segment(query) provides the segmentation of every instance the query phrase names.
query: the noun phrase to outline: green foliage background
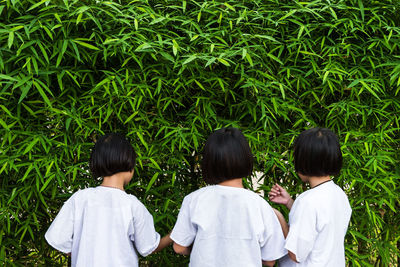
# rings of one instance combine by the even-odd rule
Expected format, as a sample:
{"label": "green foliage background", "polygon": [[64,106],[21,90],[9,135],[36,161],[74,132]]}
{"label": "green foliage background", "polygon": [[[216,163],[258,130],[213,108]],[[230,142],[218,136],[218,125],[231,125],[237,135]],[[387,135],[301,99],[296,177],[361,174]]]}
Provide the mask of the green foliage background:
{"label": "green foliage background", "polygon": [[[267,191],[273,183],[280,182],[294,195],[306,190],[293,171],[292,141],[302,130],[315,126],[330,127],[340,136],[344,158],[344,168],[341,175],[334,180],[346,190],[353,208],[353,214],[346,240],[346,257],[350,266],[395,266],[399,261],[400,133],[399,129],[400,97],[400,1],[326,0],[305,1],[285,0],[174,1],[170,0],[136,1],[0,0],[0,232],[0,263],[21,265],[66,264],[64,256],[49,247],[43,237],[46,230],[65,200],[78,189],[98,184],[88,173],[89,152],[96,138],[106,132],[115,131],[127,134],[139,155],[135,176],[127,191],[139,197],[154,215],[157,230],[164,234],[172,230],[183,196],[203,185],[198,166],[202,148],[207,136],[216,128],[231,125],[241,128],[250,142],[256,161],[255,169],[263,173],[264,183],[261,189]],[[142,266],[183,266],[187,259],[174,255],[171,248],[142,260]]]}

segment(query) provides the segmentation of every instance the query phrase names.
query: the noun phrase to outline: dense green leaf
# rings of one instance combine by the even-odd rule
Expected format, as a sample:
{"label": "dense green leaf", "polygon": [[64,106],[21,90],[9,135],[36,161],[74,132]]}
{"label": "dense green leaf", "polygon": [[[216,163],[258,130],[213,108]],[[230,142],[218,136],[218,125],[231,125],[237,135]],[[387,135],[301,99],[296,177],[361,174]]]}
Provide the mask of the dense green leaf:
{"label": "dense green leaf", "polygon": [[[201,152],[207,136],[215,129],[226,126],[239,127],[249,140],[255,159],[255,169],[260,185],[247,177],[246,184],[258,192],[265,192],[276,182],[282,183],[294,196],[306,190],[294,172],[292,148],[295,137],[305,129],[316,126],[329,127],[337,133],[341,141],[344,160],[342,174],[334,179],[348,194],[354,212],[346,239],[346,258],[349,266],[399,266],[400,230],[400,190],[400,97],[400,5],[398,0],[369,1],[351,0],[279,1],[275,0],[187,1],[176,0],[132,1],[39,1],[13,0],[0,3],[0,265],[46,266],[67,265],[67,257],[46,245],[43,235],[64,202],[74,191],[100,183],[89,175],[88,161],[93,143],[105,132],[121,132],[128,136],[138,155],[134,178],[126,192],[136,195],[153,214],[157,229],[162,235],[172,230],[183,196],[204,185],[200,172]],[[160,253],[141,259],[141,266],[184,266],[189,260],[176,256],[170,248]],[[288,211],[279,207],[286,217]]]}

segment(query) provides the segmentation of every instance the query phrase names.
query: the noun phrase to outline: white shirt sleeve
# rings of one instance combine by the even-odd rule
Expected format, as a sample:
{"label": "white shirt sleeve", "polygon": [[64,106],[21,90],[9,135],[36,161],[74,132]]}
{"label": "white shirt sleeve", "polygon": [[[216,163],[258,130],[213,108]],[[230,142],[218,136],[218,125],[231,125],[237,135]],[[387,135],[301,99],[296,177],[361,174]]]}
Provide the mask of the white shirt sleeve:
{"label": "white shirt sleeve", "polygon": [[172,231],[170,236],[173,241],[179,245],[186,247],[190,246],[193,242],[197,233],[197,229],[195,225],[191,221],[190,212],[190,208],[189,204],[191,198],[185,197],[181,206],[176,223]]}
{"label": "white shirt sleeve", "polygon": [[158,246],[160,242],[160,235],[155,231],[153,217],[142,203],[140,203],[135,211],[135,216],[133,220],[133,233],[130,237],[134,243],[137,250],[142,256],[146,256],[152,253]]}
{"label": "white shirt sleeve", "polygon": [[276,260],[282,257],[287,254],[287,252],[284,247],[285,243],[285,240],[281,226],[277,217],[272,208],[268,206],[262,209],[262,213],[264,224],[264,230],[259,240],[261,248],[261,254],[262,260],[267,261],[271,261]]}
{"label": "white shirt sleeve", "polygon": [[290,225],[288,236],[287,236],[285,248],[295,254],[298,262],[304,262],[312,250],[318,233],[316,224],[317,222],[316,211],[309,205],[300,199],[294,203],[289,215],[289,219]]}
{"label": "white shirt sleeve", "polygon": [[45,234],[45,238],[50,245],[56,249],[64,253],[70,253],[72,249],[73,232],[74,222],[74,195],[66,201],[54,220]]}

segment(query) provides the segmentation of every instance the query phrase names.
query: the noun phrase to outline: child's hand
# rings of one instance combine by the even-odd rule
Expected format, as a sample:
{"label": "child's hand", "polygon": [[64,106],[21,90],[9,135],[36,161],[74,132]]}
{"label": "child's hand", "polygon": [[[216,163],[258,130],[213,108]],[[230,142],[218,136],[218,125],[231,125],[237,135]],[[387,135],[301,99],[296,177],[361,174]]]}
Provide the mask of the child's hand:
{"label": "child's hand", "polygon": [[271,190],[269,193],[269,199],[273,202],[279,204],[283,204],[289,208],[287,209],[290,209],[293,203],[293,200],[288,193],[284,188],[277,184],[275,184],[271,189]]}
{"label": "child's hand", "polygon": [[170,233],[161,238],[158,246],[152,253],[156,253],[160,251],[166,247],[172,244],[173,242],[171,238],[170,237]]}

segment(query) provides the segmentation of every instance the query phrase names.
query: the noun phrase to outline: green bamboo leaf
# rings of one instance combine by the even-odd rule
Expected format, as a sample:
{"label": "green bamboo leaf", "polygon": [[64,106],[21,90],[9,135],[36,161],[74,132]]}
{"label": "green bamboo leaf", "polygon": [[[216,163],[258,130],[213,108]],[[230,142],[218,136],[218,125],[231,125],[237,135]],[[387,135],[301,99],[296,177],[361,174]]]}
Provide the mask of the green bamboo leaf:
{"label": "green bamboo leaf", "polygon": [[327,70],[324,74],[323,79],[323,83],[322,81],[323,85],[325,83],[328,76],[330,72],[328,71]]}
{"label": "green bamboo leaf", "polygon": [[29,92],[30,88],[32,87],[32,83],[31,82],[27,82],[29,83],[26,83],[26,85],[21,87],[21,92],[22,90],[18,103],[19,104],[22,102]]}
{"label": "green bamboo leaf", "polygon": [[9,126],[0,118],[0,125],[5,129],[8,131],[10,130]]}
{"label": "green bamboo leaf", "polygon": [[17,195],[16,190],[18,188],[13,188],[13,190],[12,190],[10,198],[8,200],[7,205],[8,205],[14,200]]}
{"label": "green bamboo leaf", "polygon": [[27,11],[33,10],[34,9],[46,2],[49,0],[43,0],[31,6]]}
{"label": "green bamboo leaf", "polygon": [[269,57],[280,64],[283,65],[283,63],[280,59],[273,55],[269,53],[266,55]]}
{"label": "green bamboo leaf", "polygon": [[223,4],[229,9],[235,12],[236,12],[236,9],[232,6],[226,2]]}
{"label": "green bamboo leaf", "polygon": [[245,56],[247,60],[251,66],[254,66],[254,64],[250,54],[248,53],[247,52]]}
{"label": "green bamboo leaf", "polygon": [[48,177],[45,182],[40,189],[39,192],[43,192],[51,181],[52,181],[55,176],[56,175],[52,175]]}
{"label": "green bamboo leaf", "polygon": [[296,13],[297,11],[298,10],[294,10],[294,9],[290,11],[279,19],[278,21],[284,20],[289,17]]}
{"label": "green bamboo leaf", "polygon": [[[365,88],[375,97],[380,100],[381,100],[380,98],[369,85],[364,82],[366,81],[360,80],[360,82],[363,86],[363,88]],[[360,95],[362,91],[360,91],[359,93]]]}
{"label": "green bamboo leaf", "polygon": [[36,75],[37,74],[39,73],[39,69],[36,59],[33,57],[31,57],[31,61],[33,65]]}
{"label": "green bamboo leaf", "polygon": [[226,66],[230,66],[229,62],[222,58],[217,58],[217,60]]}
{"label": "green bamboo leaf", "polygon": [[247,53],[247,49],[245,48],[243,48],[242,51],[242,59],[244,59],[245,58]]}
{"label": "green bamboo leaf", "polygon": [[196,80],[194,80],[197,85],[204,91],[206,91],[205,87],[198,81]]}
{"label": "green bamboo leaf", "polygon": [[30,164],[27,169],[22,178],[21,177],[21,182],[24,182],[33,168],[34,168],[33,164]]}
{"label": "green bamboo leaf", "polygon": [[45,93],[42,88],[36,80],[33,80],[33,85],[34,85],[41,96],[46,104],[50,107],[52,107],[52,105],[50,101]]}
{"label": "green bamboo leaf", "polygon": [[6,113],[7,113],[8,116],[12,118],[17,119],[14,115],[13,116],[9,109],[5,106],[4,105],[0,105],[0,108]]}
{"label": "green bamboo leaf", "polygon": [[74,42],[80,45],[93,50],[100,50],[100,49],[92,45],[82,41],[76,40],[71,40]]}
{"label": "green bamboo leaf", "polygon": [[65,7],[69,10],[68,0],[63,0]]}
{"label": "green bamboo leaf", "polygon": [[17,81],[18,80],[13,77],[8,75],[2,74],[0,74],[0,79],[5,80],[13,81]]}
{"label": "green bamboo leaf", "polygon": [[154,167],[155,167],[159,170],[161,171],[161,169],[157,162],[152,158],[149,158],[149,159],[152,163]]}
{"label": "green bamboo leaf", "polygon": [[364,21],[365,15],[363,2],[362,0],[358,0],[358,3],[360,10],[362,21]]}
{"label": "green bamboo leaf", "polygon": [[12,31],[9,32],[8,43],[8,48],[11,48],[12,45],[14,40],[14,32]]}
{"label": "green bamboo leaf", "polygon": [[78,25],[82,18],[83,14],[84,13],[79,13],[76,20],[76,25]]}
{"label": "green bamboo leaf", "polygon": [[53,39],[53,35],[49,29],[44,25],[40,26],[44,29],[50,38],[52,41]]}
{"label": "green bamboo leaf", "polygon": [[130,115],[125,121],[124,124],[125,124],[132,120],[139,112],[140,111],[136,111]]}
{"label": "green bamboo leaf", "polygon": [[26,146],[26,147],[22,154],[25,154],[31,151],[32,149],[36,144],[39,140],[39,138],[37,137],[33,139],[34,140],[30,142],[28,146]]}
{"label": "green bamboo leaf", "polygon": [[196,55],[192,55],[188,57],[182,64],[183,65],[187,64],[191,62],[196,59]]}
{"label": "green bamboo leaf", "polygon": [[145,146],[146,150],[148,150],[148,146],[147,142],[144,141],[143,136],[140,132],[136,132],[136,134],[143,145]]}
{"label": "green bamboo leaf", "polygon": [[19,31],[17,30],[21,29],[25,27],[21,25],[17,26],[16,26],[10,29],[10,30],[14,32],[15,31]]}
{"label": "green bamboo leaf", "polygon": [[37,42],[38,45],[41,51],[43,56],[45,59],[47,63],[49,63],[49,59],[46,51],[41,42]]}
{"label": "green bamboo leaf", "polygon": [[140,45],[134,50],[137,51],[141,51],[152,47],[151,44],[147,43],[144,43]]}
{"label": "green bamboo leaf", "polygon": [[330,6],[329,9],[330,10],[332,15],[335,20],[339,19],[338,18],[336,12],[334,10],[334,8],[333,10]]}
{"label": "green bamboo leaf", "polygon": [[54,13],[55,18],[59,21],[58,22],[62,23],[62,21],[58,13]]}
{"label": "green bamboo leaf", "polygon": [[179,46],[177,42],[173,39],[172,38],[172,43],[173,43],[172,47],[174,56],[176,56],[178,52]]}
{"label": "green bamboo leaf", "polygon": [[156,180],[159,174],[157,171],[152,177],[148,184],[146,188],[146,192],[147,192],[149,191]]}
{"label": "green bamboo leaf", "polygon": [[349,230],[349,232],[352,236],[357,237],[365,241],[369,242],[370,240],[365,236],[360,233],[355,231]]}

